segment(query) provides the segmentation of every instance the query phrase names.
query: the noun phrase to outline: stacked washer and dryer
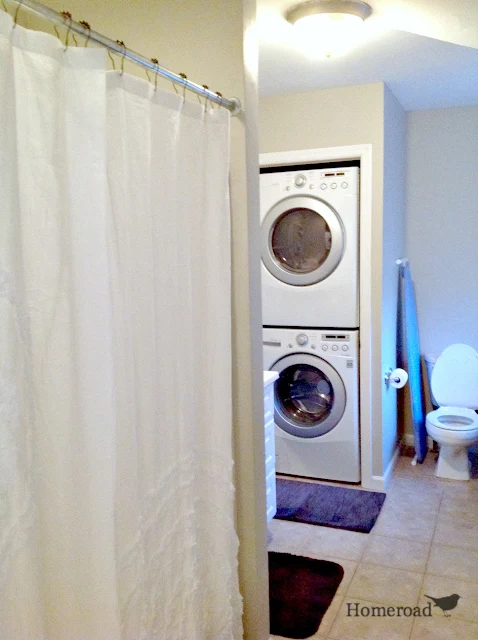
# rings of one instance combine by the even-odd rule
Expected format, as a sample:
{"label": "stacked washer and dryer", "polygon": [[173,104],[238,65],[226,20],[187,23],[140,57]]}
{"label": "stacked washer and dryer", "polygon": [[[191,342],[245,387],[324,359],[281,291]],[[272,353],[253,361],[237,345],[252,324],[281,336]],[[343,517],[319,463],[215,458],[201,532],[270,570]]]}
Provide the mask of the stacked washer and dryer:
{"label": "stacked washer and dryer", "polygon": [[355,166],[328,168],[304,166],[291,168],[262,168],[260,177],[262,248],[263,346],[265,369],[279,373],[274,393],[276,468],[278,473],[349,482],[360,482],[359,387],[359,169]]}

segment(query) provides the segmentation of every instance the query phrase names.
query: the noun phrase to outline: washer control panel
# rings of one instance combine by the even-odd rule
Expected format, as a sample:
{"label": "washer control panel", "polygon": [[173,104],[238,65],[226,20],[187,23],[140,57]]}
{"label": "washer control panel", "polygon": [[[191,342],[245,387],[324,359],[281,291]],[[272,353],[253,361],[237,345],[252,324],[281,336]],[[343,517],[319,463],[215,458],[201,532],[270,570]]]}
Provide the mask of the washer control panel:
{"label": "washer control panel", "polygon": [[358,332],[336,331],[325,332],[315,330],[303,330],[278,329],[266,328],[263,334],[263,346],[282,348],[288,351],[303,351],[316,352],[336,357],[342,356],[347,357],[355,356],[358,351]]}
{"label": "washer control panel", "polygon": [[348,167],[344,168],[315,169],[300,171],[284,171],[281,175],[281,190],[292,195],[300,192],[305,195],[307,193],[324,197],[329,192],[343,193],[349,195],[356,194],[358,186],[358,168],[354,167]]}

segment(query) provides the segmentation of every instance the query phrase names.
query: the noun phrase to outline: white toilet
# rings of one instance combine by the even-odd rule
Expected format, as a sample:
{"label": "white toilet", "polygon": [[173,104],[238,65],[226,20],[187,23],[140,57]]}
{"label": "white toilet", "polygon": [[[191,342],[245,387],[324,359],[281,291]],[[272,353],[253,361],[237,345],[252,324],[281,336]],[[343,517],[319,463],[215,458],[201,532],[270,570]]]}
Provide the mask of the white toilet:
{"label": "white toilet", "polygon": [[475,411],[478,407],[478,354],[470,345],[454,344],[445,349],[438,358],[431,374],[431,390],[439,408],[426,416],[426,428],[430,437],[440,445],[438,462],[435,473],[437,477],[459,480],[470,480],[470,473],[468,455],[468,448],[478,443],[478,415]]}

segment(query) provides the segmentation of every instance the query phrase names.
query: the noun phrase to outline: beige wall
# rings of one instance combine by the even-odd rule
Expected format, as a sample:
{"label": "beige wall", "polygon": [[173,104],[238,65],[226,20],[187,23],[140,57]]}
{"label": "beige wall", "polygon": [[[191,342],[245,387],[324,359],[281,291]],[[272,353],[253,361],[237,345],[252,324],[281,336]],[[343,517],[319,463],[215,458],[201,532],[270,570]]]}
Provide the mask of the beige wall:
{"label": "beige wall", "polygon": [[382,272],[382,222],[383,182],[384,87],[382,83],[265,97],[260,98],[260,115],[259,136],[261,153],[350,145],[373,144],[372,172],[373,192],[372,283],[372,375],[373,379],[371,417],[372,441],[372,474],[378,476],[383,475],[382,434],[381,426],[382,418],[381,394],[382,382],[381,344]]}
{"label": "beige wall", "polygon": [[[381,366],[383,372],[396,367],[396,344],[398,281],[398,268],[395,261],[405,255],[406,161],[406,113],[389,88],[385,85],[384,100],[384,172],[383,195],[383,249],[382,272],[382,343]],[[382,385],[382,405],[383,469],[387,468],[395,451],[398,438],[397,427],[397,392],[395,388]],[[399,392],[401,400],[403,392]]]}
{"label": "beige wall", "polygon": [[[75,20],[87,20],[95,30],[113,39],[123,40],[128,47],[146,56],[158,58],[161,64],[177,72],[184,72],[194,81],[220,91],[226,96],[238,96],[245,105],[248,117],[232,118],[231,174],[233,279],[233,387],[234,396],[235,460],[237,484],[237,524],[240,541],[239,571],[244,604],[245,637],[254,640],[264,640],[269,637],[265,502],[263,410],[262,401],[262,356],[260,296],[260,255],[256,240],[259,236],[257,135],[256,128],[256,78],[257,54],[254,35],[255,0],[228,0],[227,5],[221,0],[189,0],[185,2],[160,2],[136,0],[67,0],[42,0],[49,6],[59,11],[67,7]],[[54,33],[52,25],[29,18],[27,25]],[[125,71],[146,77],[143,71],[126,60]],[[20,13],[23,23],[31,14],[21,8]],[[160,80],[160,87],[172,90],[171,83]],[[243,11],[247,28],[245,42],[243,38]],[[243,55],[247,62],[245,75]],[[196,100],[195,95],[189,94],[189,99]]]}

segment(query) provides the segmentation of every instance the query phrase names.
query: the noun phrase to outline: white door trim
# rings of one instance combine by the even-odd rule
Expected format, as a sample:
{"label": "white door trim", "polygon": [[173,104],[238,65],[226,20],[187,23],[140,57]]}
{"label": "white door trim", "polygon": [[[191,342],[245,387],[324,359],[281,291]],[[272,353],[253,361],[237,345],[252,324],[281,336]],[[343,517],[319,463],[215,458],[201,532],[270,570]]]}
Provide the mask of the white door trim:
{"label": "white door trim", "polygon": [[[372,416],[374,390],[373,385],[373,353],[372,294],[371,288],[372,276],[372,144],[356,145],[292,151],[264,153],[260,154],[260,167],[267,167],[350,160],[360,160],[360,246],[360,288],[360,388],[361,462],[361,483],[363,487],[371,489],[385,489],[385,479],[372,475],[372,451],[374,443],[381,448],[381,415]],[[376,392],[380,394],[380,386]],[[382,354],[375,354],[380,358]]]}

